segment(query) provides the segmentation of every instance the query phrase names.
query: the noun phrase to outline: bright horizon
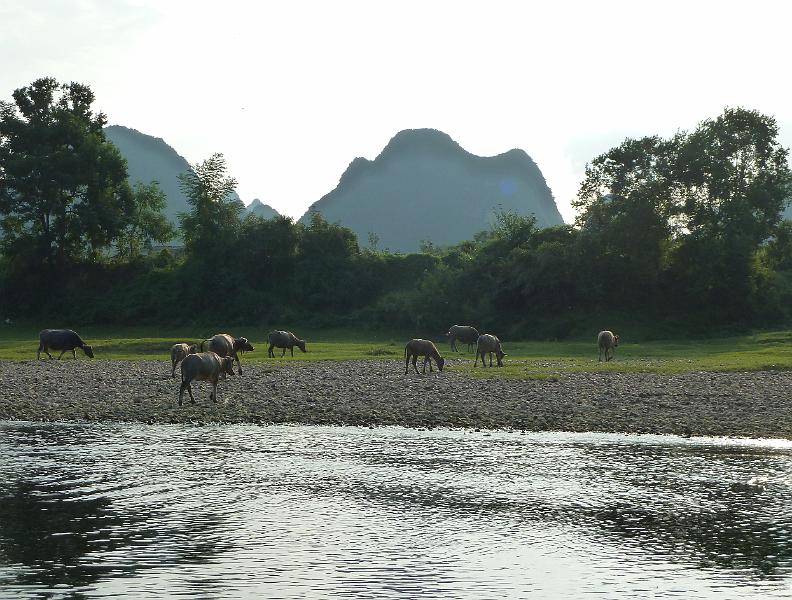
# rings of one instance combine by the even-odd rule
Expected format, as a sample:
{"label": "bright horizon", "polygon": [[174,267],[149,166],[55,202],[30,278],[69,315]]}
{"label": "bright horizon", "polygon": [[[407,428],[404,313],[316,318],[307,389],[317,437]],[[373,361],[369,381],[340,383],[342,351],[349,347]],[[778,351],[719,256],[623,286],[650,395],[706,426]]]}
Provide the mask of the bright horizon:
{"label": "bright horizon", "polygon": [[792,9],[774,3],[678,2],[647,6],[632,2],[560,2],[537,8],[518,2],[336,2],[296,2],[274,6],[229,0],[220,11],[210,2],[135,0],[37,0],[0,7],[0,51],[6,60],[0,75],[0,100],[11,101],[12,91],[44,76],[88,84],[96,95],[95,108],[107,113],[109,124],[123,125],[162,139],[194,165],[217,151],[225,155],[230,175],[238,179],[238,194],[247,205],[255,198],[297,219],[308,206],[333,189],[350,162],[359,155],[372,160],[398,131],[426,127],[443,131],[474,155],[493,156],[517,147],[527,152],[541,168],[566,223],[575,219],[570,204],[583,177],[585,163],[630,136],[668,135],[719,115],[727,106],[755,109],[778,119],[781,144],[792,146],[792,85],[789,81],[789,26]]}

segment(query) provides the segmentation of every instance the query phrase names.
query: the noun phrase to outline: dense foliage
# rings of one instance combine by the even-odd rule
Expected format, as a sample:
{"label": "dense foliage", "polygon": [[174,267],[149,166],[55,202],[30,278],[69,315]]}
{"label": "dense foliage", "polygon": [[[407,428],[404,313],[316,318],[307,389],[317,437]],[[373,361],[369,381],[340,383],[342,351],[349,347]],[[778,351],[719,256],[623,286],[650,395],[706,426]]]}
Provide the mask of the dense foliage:
{"label": "dense foliage", "polygon": [[510,336],[555,338],[591,332],[591,327],[631,327],[634,335],[665,335],[680,327],[697,333],[785,322],[792,316],[792,223],[781,220],[792,180],[774,119],[751,110],[734,109],[670,138],[629,139],[589,163],[576,203],[579,215],[577,223],[538,230],[534,219],[501,212],[492,229],[454,247],[438,248],[427,242],[421,254],[394,254],[361,247],[354,233],[315,214],[307,225],[283,217],[267,220],[243,214],[221,154],[195,166],[180,179],[191,209],[180,217],[184,251],[151,250],[151,242],[168,240],[172,232],[158,219],[164,200],[155,185],[129,189],[123,160],[101,135],[104,116],[90,113],[91,93],[82,85],[59,86],[52,80],[41,80],[15,93],[16,107],[4,103],[0,117],[0,222],[3,228],[0,315],[58,324],[225,324],[388,327],[439,337],[452,322],[469,323]]}
{"label": "dense foliage", "polygon": [[106,140],[102,129],[106,122],[106,116],[91,109],[95,97],[87,86],[76,83],[63,85],[50,78],[43,78],[13,92],[14,103],[0,102],[0,222],[3,255],[20,269],[37,268],[50,281],[72,265],[87,260],[95,261],[105,251],[121,240],[125,255],[136,255],[145,241],[166,241],[173,235],[161,214],[165,199],[149,186],[131,188],[127,179],[126,162],[115,147]]}

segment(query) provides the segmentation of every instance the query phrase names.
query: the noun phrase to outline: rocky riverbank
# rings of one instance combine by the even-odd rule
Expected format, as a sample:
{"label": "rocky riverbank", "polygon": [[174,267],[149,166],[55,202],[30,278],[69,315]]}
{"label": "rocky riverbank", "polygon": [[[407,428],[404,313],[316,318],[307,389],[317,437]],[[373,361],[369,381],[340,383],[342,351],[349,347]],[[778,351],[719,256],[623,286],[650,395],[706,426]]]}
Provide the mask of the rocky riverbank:
{"label": "rocky riverbank", "polygon": [[792,372],[693,373],[668,375],[597,372],[564,374],[559,380],[479,380],[449,370],[423,376],[403,374],[403,364],[397,361],[365,361],[244,364],[244,375],[227,378],[218,388],[219,404],[210,403],[208,384],[194,384],[197,403],[177,406],[179,379],[171,379],[169,361],[139,361],[65,360],[61,361],[0,361],[0,420],[69,421],[135,421],[153,423],[222,422],[332,424],[375,426],[498,428],[529,430],[592,431],[694,435],[792,438]]}

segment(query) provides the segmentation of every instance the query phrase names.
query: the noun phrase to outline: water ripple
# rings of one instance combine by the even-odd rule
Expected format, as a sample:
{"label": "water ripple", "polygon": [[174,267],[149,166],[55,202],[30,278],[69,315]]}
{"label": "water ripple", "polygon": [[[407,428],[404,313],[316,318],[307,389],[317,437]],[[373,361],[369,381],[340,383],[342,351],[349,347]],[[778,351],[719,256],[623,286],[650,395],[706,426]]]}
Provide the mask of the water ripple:
{"label": "water ripple", "polygon": [[131,596],[265,597],[458,598],[545,596],[559,598],[717,597],[727,590],[729,598],[788,597],[792,588],[792,445],[781,442],[582,434],[521,434],[310,427],[85,425],[0,424],[3,475],[0,479],[0,588],[4,596],[61,598]]}

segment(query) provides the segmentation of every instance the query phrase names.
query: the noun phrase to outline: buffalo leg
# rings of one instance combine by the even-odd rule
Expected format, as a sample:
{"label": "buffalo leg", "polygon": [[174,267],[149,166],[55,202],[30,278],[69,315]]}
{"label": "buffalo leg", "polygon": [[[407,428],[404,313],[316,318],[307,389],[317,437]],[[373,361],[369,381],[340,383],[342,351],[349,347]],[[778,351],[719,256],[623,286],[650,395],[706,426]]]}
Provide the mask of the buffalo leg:
{"label": "buffalo leg", "polygon": [[281,358],[283,358],[285,356],[286,348],[285,346],[283,349]]}
{"label": "buffalo leg", "polygon": [[60,355],[59,354],[58,360],[62,360],[61,359],[63,355],[66,351],[67,350],[63,350]]}
{"label": "buffalo leg", "polygon": [[412,355],[412,364],[416,374],[420,374],[417,368],[417,355]]}
{"label": "buffalo leg", "polygon": [[185,389],[190,391],[190,395],[192,398],[192,394],[190,389],[190,385],[188,381],[183,380],[180,387],[179,395],[178,400],[179,406],[182,406],[183,402],[183,396]]}
{"label": "buffalo leg", "polygon": [[405,374],[408,374],[409,370],[409,366],[410,356],[409,354],[405,354]]}

